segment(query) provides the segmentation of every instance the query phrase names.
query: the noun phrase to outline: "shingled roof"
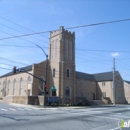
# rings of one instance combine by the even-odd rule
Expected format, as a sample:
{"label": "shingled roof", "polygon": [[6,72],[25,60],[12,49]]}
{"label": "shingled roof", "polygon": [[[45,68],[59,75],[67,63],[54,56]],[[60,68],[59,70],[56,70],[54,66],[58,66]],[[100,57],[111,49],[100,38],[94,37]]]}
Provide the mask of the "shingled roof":
{"label": "shingled roof", "polygon": [[76,71],[75,73],[76,75],[75,74],[76,78],[84,79],[88,80],[95,81],[95,77],[91,74],[89,74],[81,72]]}
{"label": "shingled roof", "polygon": [[123,80],[126,82],[129,84],[130,84],[130,81]]}
{"label": "shingled roof", "polygon": [[[20,68],[20,69],[24,69],[28,71],[32,70],[32,65],[31,65],[24,67]],[[0,77],[1,78],[7,76],[14,75],[13,72],[13,71],[10,72],[1,76]],[[19,73],[23,73],[21,72],[16,72]]]}
{"label": "shingled roof", "polygon": [[[81,72],[77,72],[76,70],[76,78],[84,79],[92,81],[99,81],[97,82],[104,81],[112,81],[113,79],[113,71],[100,73],[94,74],[89,74]],[[119,74],[119,72],[117,71],[115,71],[115,74]]]}

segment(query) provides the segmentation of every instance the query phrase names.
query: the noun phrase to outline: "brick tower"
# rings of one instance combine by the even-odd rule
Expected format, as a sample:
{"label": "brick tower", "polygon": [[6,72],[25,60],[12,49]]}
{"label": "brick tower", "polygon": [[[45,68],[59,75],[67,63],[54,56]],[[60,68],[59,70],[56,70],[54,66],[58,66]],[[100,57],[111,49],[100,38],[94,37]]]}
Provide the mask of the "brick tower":
{"label": "brick tower", "polygon": [[[59,96],[61,99],[61,103],[69,103],[74,102],[74,95],[75,77],[75,34],[73,31],[72,33],[67,30],[66,31],[62,25],[60,28],[60,29],[53,32],[50,32],[50,43],[49,54],[50,70],[49,81],[49,85],[50,91],[49,89],[50,96]],[[57,89],[56,90],[56,92],[53,92],[53,88]]]}

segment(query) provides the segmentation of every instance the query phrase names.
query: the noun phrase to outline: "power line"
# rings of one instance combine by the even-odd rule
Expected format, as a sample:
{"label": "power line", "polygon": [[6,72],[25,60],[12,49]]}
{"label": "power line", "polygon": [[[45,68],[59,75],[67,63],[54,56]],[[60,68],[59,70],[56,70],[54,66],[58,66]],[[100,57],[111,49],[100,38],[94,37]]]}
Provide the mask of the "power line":
{"label": "power line", "polygon": [[[26,40],[21,37],[17,37],[20,39],[26,41],[35,45],[37,44],[37,43],[29,41],[30,40]],[[9,35],[13,36],[15,36],[11,34],[3,31],[1,29],[0,31],[2,32]],[[30,50],[29,48],[28,50]]]}
{"label": "power line", "polygon": [[7,59],[8,58],[0,57],[2,59],[13,62],[20,64],[26,65],[28,64],[26,64],[19,62]]}
{"label": "power line", "polygon": [[[45,71],[46,69],[42,67],[38,67],[36,66],[36,71],[42,72],[41,71]],[[59,75],[66,74],[66,71],[61,72],[61,71],[55,70],[55,73],[58,73]],[[5,63],[2,63],[3,65],[16,66],[16,65],[5,64]],[[92,67],[92,66],[88,66],[92,68],[98,68],[98,69],[101,69],[101,68],[98,68],[98,67]],[[47,69],[48,70],[48,72],[52,72],[52,70],[51,69]],[[70,72],[71,75],[74,74]],[[19,67],[20,68],[22,69],[22,67]],[[9,69],[9,70],[12,70],[12,69]],[[105,69],[102,69],[105,70]],[[18,67],[18,66],[17,67]],[[4,68],[3,69],[4,69]],[[6,68],[5,68],[6,69]],[[72,77],[72,76],[71,77]]]}
{"label": "power line", "polygon": [[1,67],[0,67],[1,69],[12,70],[7,68]]}
{"label": "power line", "polygon": [[[102,25],[103,24],[107,24],[121,22],[130,21],[130,19],[123,19],[121,20],[117,20],[113,21],[103,22],[99,23],[91,24],[84,25],[71,27],[65,28],[66,29],[71,29],[84,27],[95,26]],[[19,35],[11,37],[9,37],[1,38],[0,40],[4,40],[9,39],[21,37],[27,37],[27,36],[40,34],[47,33],[54,31],[57,31],[55,30],[48,30],[50,31],[46,31],[34,33],[29,34]],[[59,34],[60,34],[60,33],[59,32]]]}
{"label": "power line", "polygon": [[[108,63],[106,64],[107,63],[102,63],[98,61],[90,60],[91,59],[79,58],[82,59],[85,61],[89,61],[87,62],[91,61],[89,62],[95,62],[101,64],[99,63],[109,65]],[[103,61],[102,59],[101,61]]]}
{"label": "power line", "polygon": [[[91,49],[78,49],[77,48],[75,50],[85,51],[86,52],[86,51],[89,51],[89,52],[122,52],[122,53],[130,53],[130,51],[123,51],[123,50],[91,50]],[[27,47],[27,48],[38,48],[34,46],[20,46],[20,45],[0,45],[1,46]],[[124,59],[116,59],[116,60],[127,60],[127,59],[130,59],[130,58],[124,58]],[[49,49],[49,47],[46,47],[46,46],[42,46],[43,48],[46,48]],[[54,48],[54,49],[59,49],[59,48]],[[32,42],[31,43],[36,44]],[[99,56],[102,56],[102,55],[99,55]],[[82,55],[81,53],[80,55]],[[94,54],[97,55],[97,54]],[[23,39],[24,40],[24,39]],[[30,42],[30,41],[29,42]],[[76,54],[77,54],[77,53]],[[93,53],[92,53],[93,54]]]}
{"label": "power line", "polygon": [[[10,27],[4,24],[0,23],[1,25],[10,29],[23,34],[22,32],[12,28],[13,27]],[[30,37],[40,41],[43,42],[48,43],[40,39],[36,38],[32,36],[30,36]]]}
{"label": "power line", "polygon": [[130,60],[130,58],[123,58],[121,59],[115,59],[118,60]]}
{"label": "power line", "polygon": [[92,51],[97,52],[95,51],[100,52],[117,52],[130,53],[130,51],[126,51],[116,50],[95,50],[83,49],[78,49],[76,50],[87,51]]}
{"label": "power line", "polygon": [[91,26],[95,26],[105,24],[115,23],[120,22],[130,21],[129,17],[128,19],[117,20],[105,22],[98,23],[86,25],[77,26],[73,27],[69,27],[65,29],[71,29],[84,27]]}
{"label": "power line", "polygon": [[[94,80],[90,80],[90,79],[82,78],[82,79],[78,79],[78,78],[76,78],[76,74],[73,76],[74,73],[70,73],[70,78],[68,78],[66,79],[66,76],[64,76],[64,78],[60,78],[60,79],[72,80],[72,78],[74,78],[79,80],[85,80],[85,81],[94,81]],[[66,72],[61,72],[61,71],[55,72],[58,73],[58,75],[63,75],[65,73],[66,74]],[[42,71],[37,69],[34,71],[41,72]],[[105,78],[103,76],[99,76],[100,79]],[[52,78],[58,78],[59,79],[59,77],[56,76]],[[24,73],[24,72],[20,72],[20,73]],[[89,74],[89,75],[93,75],[93,74]],[[6,68],[3,68],[3,69],[6,69]],[[8,70],[11,70],[11,69],[8,69]],[[51,70],[49,70],[51,72]],[[111,71],[108,71],[111,72]],[[1,68],[1,67],[0,67]],[[43,70],[43,69],[42,69]],[[82,72],[81,72],[82,73]],[[87,73],[86,73],[87,74]],[[28,75],[29,75],[29,74]],[[57,74],[56,74],[57,75]]]}
{"label": "power line", "polygon": [[[123,63],[118,61],[118,64],[121,64],[121,66],[124,66],[123,69],[124,67],[128,70],[130,70],[130,67],[127,65]],[[128,68],[127,69],[127,67],[128,67]]]}
{"label": "power line", "polygon": [[[13,23],[13,24],[23,28],[27,30],[35,33],[36,32],[32,30],[27,28],[28,27],[25,27],[21,25],[10,20],[1,16],[0,17],[0,18],[5,20],[11,23]],[[48,39],[49,38],[43,35],[40,36],[42,36]]]}

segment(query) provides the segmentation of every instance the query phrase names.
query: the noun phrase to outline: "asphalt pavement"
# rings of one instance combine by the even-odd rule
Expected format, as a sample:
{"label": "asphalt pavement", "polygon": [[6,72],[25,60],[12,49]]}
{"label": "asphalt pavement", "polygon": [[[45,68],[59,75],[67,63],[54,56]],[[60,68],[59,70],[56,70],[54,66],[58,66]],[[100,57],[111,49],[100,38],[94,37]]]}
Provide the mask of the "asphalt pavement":
{"label": "asphalt pavement", "polygon": [[[120,126],[122,125],[122,120],[123,118],[126,123],[130,120],[130,106],[128,105],[107,106],[101,107],[99,106],[94,108],[88,107],[63,107],[45,108],[33,106],[29,106],[16,104],[8,104],[0,102],[0,130],[121,130]],[[130,130],[130,127],[123,127],[122,130]]]}

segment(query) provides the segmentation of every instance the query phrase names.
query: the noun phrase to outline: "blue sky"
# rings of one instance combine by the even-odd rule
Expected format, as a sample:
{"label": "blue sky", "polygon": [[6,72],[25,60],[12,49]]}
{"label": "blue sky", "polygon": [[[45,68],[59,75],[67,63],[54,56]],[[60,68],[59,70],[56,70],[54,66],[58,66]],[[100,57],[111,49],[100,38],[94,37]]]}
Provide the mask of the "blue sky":
{"label": "blue sky", "polygon": [[[0,0],[0,39],[3,38],[12,36],[45,31],[59,29],[60,26],[64,26],[64,28],[83,25],[96,23],[117,20],[130,18],[130,7],[129,9],[130,1],[128,0],[32,0]],[[83,72],[90,73],[90,74],[103,72],[112,71],[113,65],[113,56],[116,60],[116,68],[121,74],[124,80],[130,80],[130,21],[125,21],[127,22],[123,22],[86,27],[82,28],[72,29],[69,31],[74,31],[76,36],[75,42],[76,44],[76,70]],[[0,40],[0,76],[10,71],[14,66],[21,67],[35,63],[45,60],[45,56],[41,50],[34,45],[37,44],[41,46],[48,54],[49,34],[47,33],[25,37],[4,40]],[[14,61],[20,62],[18,63],[12,61]],[[18,47],[23,46],[25,47]]]}

